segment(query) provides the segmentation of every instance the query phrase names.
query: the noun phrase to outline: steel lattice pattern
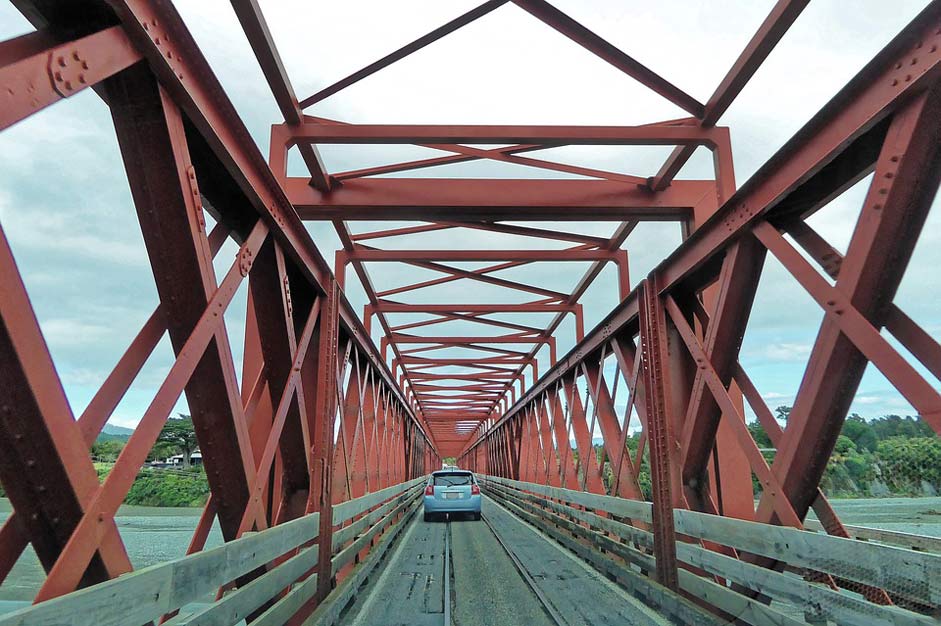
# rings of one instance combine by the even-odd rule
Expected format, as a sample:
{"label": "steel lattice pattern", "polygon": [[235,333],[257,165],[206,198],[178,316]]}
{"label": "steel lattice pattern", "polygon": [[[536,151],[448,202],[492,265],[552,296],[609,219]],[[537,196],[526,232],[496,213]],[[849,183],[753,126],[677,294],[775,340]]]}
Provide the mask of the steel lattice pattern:
{"label": "steel lattice pattern", "polygon": [[[377,534],[410,511],[422,477],[447,458],[494,479],[494,494],[527,515],[570,520],[573,533],[611,549],[592,533],[600,523],[625,534],[616,546],[663,587],[696,595],[690,582],[699,548],[772,570],[783,570],[786,559],[693,535],[692,513],[799,528],[812,508],[829,536],[851,537],[818,486],[864,372],[871,363],[936,432],[941,432],[941,345],[894,301],[937,192],[941,173],[941,1],[933,1],[746,184],[735,186],[729,130],[717,123],[808,3],[780,0],[704,104],[545,0],[490,0],[311,96],[296,94],[256,0],[231,1],[282,115],[271,128],[270,156],[263,157],[177,12],[162,0],[15,1],[38,31],[0,44],[1,130],[85,88],[94,88],[111,113],[160,302],[81,416],[73,414],[7,240],[0,236],[0,479],[15,511],[0,529],[0,580],[31,544],[48,576],[35,599],[45,601],[132,570],[114,517],[179,397],[185,396],[194,420],[212,492],[187,553],[199,553],[216,518],[227,541],[318,518],[318,534],[305,534],[264,566],[314,554],[317,558],[278,590],[307,592],[290,613],[301,620],[345,580],[355,580]],[[689,115],[631,126],[355,124],[308,113],[324,100],[510,3]],[[738,358],[766,261],[773,258],[819,308],[822,317],[786,429],[777,421]],[[107,479],[99,484],[88,450],[164,335],[176,358]],[[832,592],[853,591],[844,609],[856,612],[859,602],[926,613],[937,610],[930,581],[917,588],[806,564],[799,565],[803,578]],[[540,153],[567,146],[670,146],[673,152],[656,172],[604,171],[554,160]],[[640,222],[673,222],[684,241],[648,275],[632,282],[625,243]],[[807,222],[825,204],[869,175],[873,176],[844,255]],[[347,171],[328,172],[320,149],[331,145],[419,146],[441,155]],[[433,178],[415,172],[477,161],[509,164],[539,171],[538,178]],[[586,329],[582,297],[608,266],[619,303],[595,329]],[[224,316],[240,285],[248,284],[244,359],[234,360]],[[331,267],[314,243],[303,221],[331,222],[342,245]],[[676,178],[698,147],[710,152],[715,168],[706,181]],[[516,271],[538,265],[571,276],[574,288],[560,291]],[[778,451],[769,463],[746,426],[746,404]],[[393,262],[417,279],[384,285],[375,266]],[[213,258],[230,239],[239,246],[235,260],[217,277]],[[368,302],[361,316],[346,298],[353,271]],[[265,574],[262,567],[228,577],[218,589],[239,588]],[[458,242],[468,232],[492,235],[495,246],[466,249]],[[638,505],[642,519],[603,508],[619,498]],[[577,345],[563,355],[556,341],[570,323]],[[432,299],[440,286],[467,294],[461,302]],[[610,234],[584,234],[577,224],[603,221]],[[702,592],[703,603],[726,618],[730,607]],[[307,173],[289,176],[289,154],[299,155]],[[639,443],[629,448],[631,415],[638,416]],[[644,463],[650,466],[651,485],[638,480]],[[617,498],[581,501],[573,493]],[[756,506],[751,477],[761,486]]]}

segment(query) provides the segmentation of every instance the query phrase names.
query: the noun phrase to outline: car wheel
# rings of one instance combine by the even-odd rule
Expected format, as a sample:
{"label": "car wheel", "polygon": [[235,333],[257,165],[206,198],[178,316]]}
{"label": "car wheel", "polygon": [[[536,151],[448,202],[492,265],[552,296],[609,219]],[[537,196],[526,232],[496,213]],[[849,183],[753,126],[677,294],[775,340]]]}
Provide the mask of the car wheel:
{"label": "car wheel", "polygon": [[432,516],[432,514],[425,512],[423,516],[425,522],[427,523],[433,521]]}
{"label": "car wheel", "polygon": [[481,513],[479,512],[475,512],[477,513],[473,513],[472,518],[476,521],[480,521],[481,519]]}

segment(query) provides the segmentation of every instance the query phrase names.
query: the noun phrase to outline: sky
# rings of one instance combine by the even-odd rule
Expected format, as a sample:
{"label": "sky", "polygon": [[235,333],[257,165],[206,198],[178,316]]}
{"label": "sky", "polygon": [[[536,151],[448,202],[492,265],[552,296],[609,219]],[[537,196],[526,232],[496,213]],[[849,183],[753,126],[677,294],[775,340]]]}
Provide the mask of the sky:
{"label": "sky", "polygon": [[[0,133],[0,224],[11,244],[74,413],[78,416],[157,303],[157,296],[107,107],[89,89]],[[681,117],[687,114],[510,4],[310,109],[306,113],[360,123],[413,123],[634,125]],[[851,11],[841,0],[814,0],[719,122],[731,128],[736,179],[741,185],[922,8],[924,2],[867,0],[854,3]],[[706,101],[773,5],[769,0],[732,2],[555,0],[554,4],[701,101]],[[298,97],[305,97],[473,7],[472,2],[346,0],[342,2],[270,1],[260,2]],[[771,407],[793,402],[823,313],[769,254],[741,354],[742,363]],[[263,154],[267,154],[270,124],[282,119],[228,1],[188,0],[175,3]],[[935,269],[941,261],[941,214],[936,203],[895,302],[934,336],[941,334],[941,308]],[[670,148],[573,147],[542,151],[540,157],[643,176],[654,174]],[[634,285],[681,241],[676,224],[642,224],[626,242]],[[408,146],[326,146],[321,150],[329,172],[335,172],[441,153]],[[172,351],[164,340],[112,417],[112,424],[134,426],[172,363]],[[844,252],[868,185],[867,178],[815,215],[809,223]],[[850,410],[868,417],[914,411],[871,365]],[[479,248],[548,247],[560,244],[464,230],[458,238],[416,237],[400,245]],[[420,176],[502,177],[547,176],[530,168],[481,162],[423,171]],[[563,269],[551,264],[500,274],[557,289],[571,288],[585,267],[572,262]],[[613,270],[607,269],[583,298],[588,329],[595,325],[617,302]],[[394,264],[369,265],[374,283],[387,288],[433,275]],[[244,327],[245,287],[225,314],[236,363],[240,362]],[[0,2],[0,39],[29,32],[32,28],[12,6]],[[328,261],[339,244],[330,224],[307,223],[316,243]],[[467,283],[416,295],[426,301],[468,301]],[[712,159],[700,148],[678,178],[710,177]],[[565,228],[608,237],[614,224],[588,223]],[[574,345],[574,329],[568,321],[559,330],[560,356]],[[231,241],[216,257],[220,276],[236,255]],[[351,279],[347,295],[358,311],[366,301],[361,287]],[[499,297],[482,286],[474,286],[472,301]],[[292,175],[301,175],[303,166],[296,157],[288,166]],[[371,224],[350,223],[354,233],[368,230]],[[470,331],[455,324],[447,332]],[[416,318],[392,317],[393,324]],[[176,411],[187,412],[182,399]]]}

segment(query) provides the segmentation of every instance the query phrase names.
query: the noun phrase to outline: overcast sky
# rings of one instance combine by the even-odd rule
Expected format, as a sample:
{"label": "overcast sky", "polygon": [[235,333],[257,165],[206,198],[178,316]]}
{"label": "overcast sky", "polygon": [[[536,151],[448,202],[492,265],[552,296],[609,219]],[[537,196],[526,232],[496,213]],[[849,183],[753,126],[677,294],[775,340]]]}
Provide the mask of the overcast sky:
{"label": "overcast sky", "polygon": [[[10,241],[75,413],[80,413],[158,301],[107,108],[90,89],[0,134],[0,223]],[[308,113],[356,123],[433,123],[636,124],[685,117],[685,113],[510,4],[414,55],[309,109]],[[744,182],[925,5],[915,0],[853,2],[814,0],[721,121],[731,129],[737,181]],[[673,1],[553,0],[556,5],[704,103],[773,5],[770,1],[710,2]],[[346,0],[342,2],[268,1],[261,3],[299,98],[305,97],[473,7],[473,2]],[[801,288],[769,257],[740,359],[772,407],[793,402],[822,314]],[[270,123],[282,121],[229,3],[222,0],[194,0],[175,3],[262,151],[267,155]],[[941,309],[935,269],[941,261],[941,212],[934,209],[895,302],[936,337],[941,333]],[[541,151],[539,157],[645,176],[654,174],[670,148],[580,147]],[[680,242],[678,225],[645,223],[627,240],[633,285]],[[325,146],[322,151],[329,171],[335,172],[441,153],[413,147]],[[869,181],[865,180],[812,218],[812,225],[844,252]],[[173,360],[165,341],[115,414],[112,423],[134,426]],[[852,408],[867,417],[913,411],[885,379],[870,366]],[[561,245],[463,230],[460,236],[414,237],[398,245],[469,248],[544,247]],[[550,264],[500,274],[557,289],[571,289],[585,268],[575,262],[561,267]],[[423,171],[420,176],[524,177],[551,175],[491,161]],[[613,271],[607,270],[584,298],[589,329],[617,303]],[[507,297],[484,287],[455,283],[444,289],[416,293],[412,301],[465,301]],[[380,289],[434,275],[389,263],[368,267]],[[240,360],[245,304],[243,288],[226,317],[236,359]],[[7,39],[32,29],[8,3],[0,3],[0,38]],[[315,240],[328,261],[339,244],[330,225],[309,224]],[[711,158],[700,148],[679,178],[710,177]],[[614,224],[565,225],[580,232],[609,236]],[[230,264],[236,249],[230,242],[216,258],[219,272]],[[560,355],[574,344],[572,325],[560,328]],[[353,279],[347,294],[358,310],[366,299]],[[456,325],[441,327],[442,334],[470,330]],[[301,175],[303,165],[292,162],[291,173]],[[371,225],[351,223],[354,233]]]}

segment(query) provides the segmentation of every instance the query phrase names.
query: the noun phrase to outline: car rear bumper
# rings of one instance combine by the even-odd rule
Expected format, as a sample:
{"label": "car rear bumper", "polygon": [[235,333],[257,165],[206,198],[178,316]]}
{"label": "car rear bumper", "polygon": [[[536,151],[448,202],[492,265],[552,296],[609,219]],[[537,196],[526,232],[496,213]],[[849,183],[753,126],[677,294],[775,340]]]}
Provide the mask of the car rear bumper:
{"label": "car rear bumper", "polygon": [[454,500],[439,499],[434,497],[428,496],[424,496],[424,511],[427,513],[437,513],[468,512],[477,513],[481,511],[481,496],[474,495],[469,498]]}

